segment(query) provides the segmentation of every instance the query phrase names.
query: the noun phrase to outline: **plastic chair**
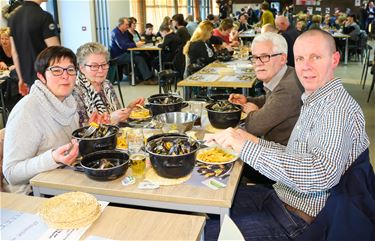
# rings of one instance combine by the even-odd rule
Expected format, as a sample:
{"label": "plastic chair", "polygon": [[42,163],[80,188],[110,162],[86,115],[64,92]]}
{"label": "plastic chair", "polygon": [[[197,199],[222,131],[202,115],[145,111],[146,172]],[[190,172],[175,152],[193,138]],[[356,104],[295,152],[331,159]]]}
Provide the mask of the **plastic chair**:
{"label": "plastic chair", "polygon": [[179,76],[179,72],[175,71],[171,69],[166,69],[168,70],[164,70],[158,73],[158,79],[159,89],[159,93],[162,93],[162,89],[164,93],[169,93],[171,90],[172,92],[172,85],[174,86],[174,90],[173,92],[176,92],[177,90],[177,79]]}
{"label": "plastic chair", "polygon": [[120,83],[122,79],[122,73],[120,78],[119,71],[119,66],[116,61],[116,59],[111,59],[109,62],[110,67],[109,68],[107,76],[107,78],[113,85],[117,85],[119,94],[120,94],[121,102],[123,107],[125,106],[121,89]]}
{"label": "plastic chair", "polygon": [[220,232],[218,239],[219,241],[224,240],[231,240],[244,241],[245,239],[235,223],[233,221],[228,215],[225,215],[224,218],[223,224],[222,224]]}

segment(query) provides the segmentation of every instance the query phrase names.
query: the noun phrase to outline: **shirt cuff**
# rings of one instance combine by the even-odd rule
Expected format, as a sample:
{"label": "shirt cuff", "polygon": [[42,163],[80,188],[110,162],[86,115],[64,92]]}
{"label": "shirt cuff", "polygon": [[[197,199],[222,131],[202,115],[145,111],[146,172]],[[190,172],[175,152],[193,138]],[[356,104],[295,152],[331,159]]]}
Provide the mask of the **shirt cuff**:
{"label": "shirt cuff", "polygon": [[244,146],[241,152],[240,156],[242,160],[251,166],[255,168],[258,162],[258,158],[261,153],[262,149],[262,147],[258,144],[256,144],[250,141],[247,141]]}

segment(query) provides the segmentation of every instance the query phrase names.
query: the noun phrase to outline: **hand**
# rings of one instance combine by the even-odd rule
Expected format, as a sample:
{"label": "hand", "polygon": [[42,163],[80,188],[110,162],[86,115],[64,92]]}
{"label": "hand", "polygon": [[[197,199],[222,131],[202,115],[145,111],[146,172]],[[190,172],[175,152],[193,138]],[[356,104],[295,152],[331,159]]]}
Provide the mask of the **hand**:
{"label": "hand", "polygon": [[117,123],[122,122],[126,120],[127,120],[130,114],[132,109],[128,108],[124,108],[115,111],[111,113],[111,120],[113,124],[119,124]]}
{"label": "hand", "polygon": [[241,94],[230,94],[228,101],[235,104],[244,105],[247,103],[247,99],[246,96],[245,96]]}
{"label": "hand", "polygon": [[244,112],[247,114],[251,112],[259,110],[259,107],[253,103],[249,102],[247,104],[246,102],[243,106],[242,104],[243,109],[243,113]]}
{"label": "hand", "polygon": [[[79,145],[76,139],[72,139],[71,143],[69,143],[58,148],[53,151],[52,150],[52,154],[53,160],[57,163],[59,163],[67,165],[71,165],[76,159],[78,155],[79,151]],[[65,154],[71,147],[73,147],[72,148],[68,154],[66,156]]]}
{"label": "hand", "polygon": [[214,141],[224,148],[233,148],[236,152],[240,153],[243,147],[247,140],[242,135],[241,137],[241,133],[240,133],[235,130],[237,129],[229,128],[225,130],[215,134],[209,136],[205,136],[205,140],[209,143],[213,141]]}
{"label": "hand", "polygon": [[8,68],[8,67],[4,62],[0,62],[0,70],[7,70]]}
{"label": "hand", "polygon": [[29,88],[24,82],[22,79],[19,79],[18,85],[19,89],[19,93],[23,96],[27,95],[29,92]]}
{"label": "hand", "polygon": [[7,68],[11,71],[15,69],[15,65],[12,65]]}
{"label": "hand", "polygon": [[140,47],[144,45],[145,43],[141,41],[138,41],[136,44],[137,47]]}
{"label": "hand", "polygon": [[143,98],[138,98],[136,99],[130,103],[127,107],[128,108],[132,110],[135,106],[136,108],[136,105],[140,105],[144,106],[145,99]]}

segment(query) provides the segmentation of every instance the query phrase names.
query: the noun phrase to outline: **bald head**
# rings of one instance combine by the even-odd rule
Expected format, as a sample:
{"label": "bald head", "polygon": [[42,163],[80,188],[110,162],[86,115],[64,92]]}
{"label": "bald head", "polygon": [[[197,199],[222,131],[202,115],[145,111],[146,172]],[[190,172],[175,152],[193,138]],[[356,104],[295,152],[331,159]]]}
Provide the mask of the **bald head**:
{"label": "bald head", "polygon": [[277,16],[275,20],[275,24],[278,29],[282,32],[286,31],[287,29],[290,25],[288,18],[284,16]]}
{"label": "bald head", "polygon": [[303,33],[296,39],[296,43],[294,44],[297,44],[297,42],[300,42],[300,44],[303,44],[303,40],[306,38],[317,36],[321,36],[324,40],[324,41],[327,45],[330,52],[331,53],[335,53],[336,51],[336,46],[335,41],[331,34],[325,31],[318,29],[313,29]]}

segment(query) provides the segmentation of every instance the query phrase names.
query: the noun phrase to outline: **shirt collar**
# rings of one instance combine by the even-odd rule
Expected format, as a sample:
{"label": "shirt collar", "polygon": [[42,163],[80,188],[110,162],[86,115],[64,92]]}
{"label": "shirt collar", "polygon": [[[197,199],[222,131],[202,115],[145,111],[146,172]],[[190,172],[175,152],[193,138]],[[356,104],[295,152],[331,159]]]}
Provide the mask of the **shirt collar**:
{"label": "shirt collar", "polygon": [[265,87],[271,91],[273,91],[277,85],[278,85],[282,78],[285,74],[287,70],[287,65],[284,65],[279,71],[271,80],[271,81],[267,83],[263,83]]}
{"label": "shirt collar", "polygon": [[342,87],[341,78],[334,78],[326,83],[326,84],[309,95],[305,92],[302,94],[301,98],[304,104],[315,102],[315,101],[323,98],[329,94],[335,89]]}

